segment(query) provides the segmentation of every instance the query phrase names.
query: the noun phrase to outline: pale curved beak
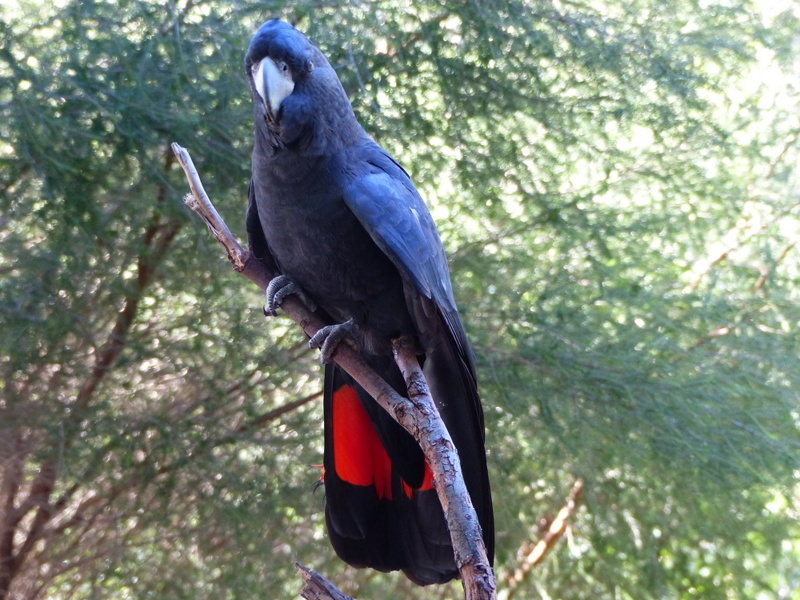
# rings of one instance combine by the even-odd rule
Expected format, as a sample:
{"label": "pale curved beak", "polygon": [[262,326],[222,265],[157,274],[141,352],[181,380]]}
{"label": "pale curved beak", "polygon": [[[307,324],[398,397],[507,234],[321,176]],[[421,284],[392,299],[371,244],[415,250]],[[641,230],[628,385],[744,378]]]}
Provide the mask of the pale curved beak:
{"label": "pale curved beak", "polygon": [[282,69],[270,58],[266,56],[253,70],[253,77],[257,92],[265,106],[268,114],[272,120],[274,120],[284,99],[292,93],[294,85],[290,71],[286,68]]}

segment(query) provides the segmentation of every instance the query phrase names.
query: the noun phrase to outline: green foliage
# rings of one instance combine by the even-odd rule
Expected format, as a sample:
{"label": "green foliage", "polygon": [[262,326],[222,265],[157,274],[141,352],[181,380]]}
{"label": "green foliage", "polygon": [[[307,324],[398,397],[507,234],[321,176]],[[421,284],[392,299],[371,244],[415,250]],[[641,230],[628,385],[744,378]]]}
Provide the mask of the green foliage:
{"label": "green foliage", "polygon": [[[203,228],[180,204],[187,186],[168,149],[173,140],[189,148],[217,207],[235,231],[242,232],[251,138],[251,107],[241,61],[251,33],[267,17],[283,16],[308,33],[335,65],[363,124],[404,163],[430,204],[451,257],[457,295],[478,358],[498,519],[498,579],[501,596],[528,598],[790,598],[800,586],[798,505],[800,468],[798,200],[798,9],[793,3],[494,1],[487,2],[251,3],[64,0],[54,5],[19,0],[0,7],[0,549],[11,531],[16,561],[7,598],[292,597],[299,586],[292,564],[297,559],[325,573],[347,593],[361,597],[460,597],[458,583],[434,591],[415,589],[400,575],[353,571],[336,559],[323,532],[323,493],[311,491],[321,460],[319,369],[300,332],[281,319],[264,322],[256,289],[232,272]],[[509,584],[521,547],[540,538],[539,521],[558,512],[576,478],[584,480],[584,498],[566,536],[529,578]],[[310,401],[287,413],[276,409],[305,396]],[[0,597],[8,573],[0,554]]]}

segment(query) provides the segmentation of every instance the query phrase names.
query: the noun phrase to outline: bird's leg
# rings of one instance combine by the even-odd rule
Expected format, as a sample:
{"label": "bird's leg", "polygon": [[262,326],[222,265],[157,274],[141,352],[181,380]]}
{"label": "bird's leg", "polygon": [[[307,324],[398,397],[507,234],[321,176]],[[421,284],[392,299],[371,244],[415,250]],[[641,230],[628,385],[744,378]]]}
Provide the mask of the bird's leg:
{"label": "bird's leg", "polygon": [[263,311],[266,316],[277,316],[277,309],[287,296],[293,294],[297,296],[309,310],[315,311],[317,307],[316,303],[306,294],[302,288],[286,275],[278,275],[271,280],[268,285],[266,291],[266,302]]}
{"label": "bird's leg", "polygon": [[319,348],[321,352],[321,363],[326,364],[331,362],[337,347],[341,342],[348,343],[356,352],[361,351],[355,340],[355,336],[357,328],[352,318],[344,323],[326,326],[320,329],[317,333],[313,335],[309,341],[309,347],[314,348]]}

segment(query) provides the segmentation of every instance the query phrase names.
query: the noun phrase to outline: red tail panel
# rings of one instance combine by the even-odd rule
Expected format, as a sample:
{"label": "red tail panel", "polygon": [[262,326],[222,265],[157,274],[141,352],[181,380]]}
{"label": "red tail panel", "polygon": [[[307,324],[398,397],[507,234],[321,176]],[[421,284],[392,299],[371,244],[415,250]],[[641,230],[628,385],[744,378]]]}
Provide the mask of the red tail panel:
{"label": "red tail panel", "polygon": [[413,488],[403,481],[403,491],[408,498],[412,498],[413,491],[425,491],[434,489],[433,479],[433,475],[429,465],[428,465],[426,461],[423,482],[419,488]]}
{"label": "red tail panel", "polygon": [[[433,483],[433,474],[416,442],[351,379],[333,364],[326,366],[324,402],[325,420],[325,462],[326,523],[333,548],[343,560],[355,567],[369,567],[382,571],[402,570],[413,581],[421,585],[446,582],[458,576],[449,532]],[[480,412],[469,410],[474,406],[480,407],[471,373],[451,372],[451,356],[432,353],[425,366],[432,370],[429,382],[441,398],[449,399],[453,389],[466,395],[453,395],[452,407],[446,403],[440,408],[450,421],[447,425],[461,455],[465,477],[475,504],[490,554],[493,538],[491,503],[484,457]],[[402,376],[390,357],[383,366],[376,360],[376,370],[396,388],[402,387]]]}
{"label": "red tail panel", "polygon": [[366,486],[373,486],[379,499],[392,499],[392,473],[391,462],[375,431],[373,426],[358,397],[354,387],[344,386],[334,391],[332,399],[333,413],[333,448],[334,466],[337,476],[344,481],[355,485]]}

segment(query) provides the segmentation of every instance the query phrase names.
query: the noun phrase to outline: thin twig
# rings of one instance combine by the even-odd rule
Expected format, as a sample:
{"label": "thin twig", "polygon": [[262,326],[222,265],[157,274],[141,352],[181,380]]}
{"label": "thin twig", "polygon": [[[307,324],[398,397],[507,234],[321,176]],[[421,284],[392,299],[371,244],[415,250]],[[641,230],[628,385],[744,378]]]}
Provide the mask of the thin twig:
{"label": "thin twig", "polygon": [[184,197],[185,204],[200,216],[219,243],[226,249],[229,259],[237,271],[241,272],[246,262],[246,252],[236,240],[206,194],[198,173],[187,150],[173,142],[172,149],[186,174],[192,193]]}

